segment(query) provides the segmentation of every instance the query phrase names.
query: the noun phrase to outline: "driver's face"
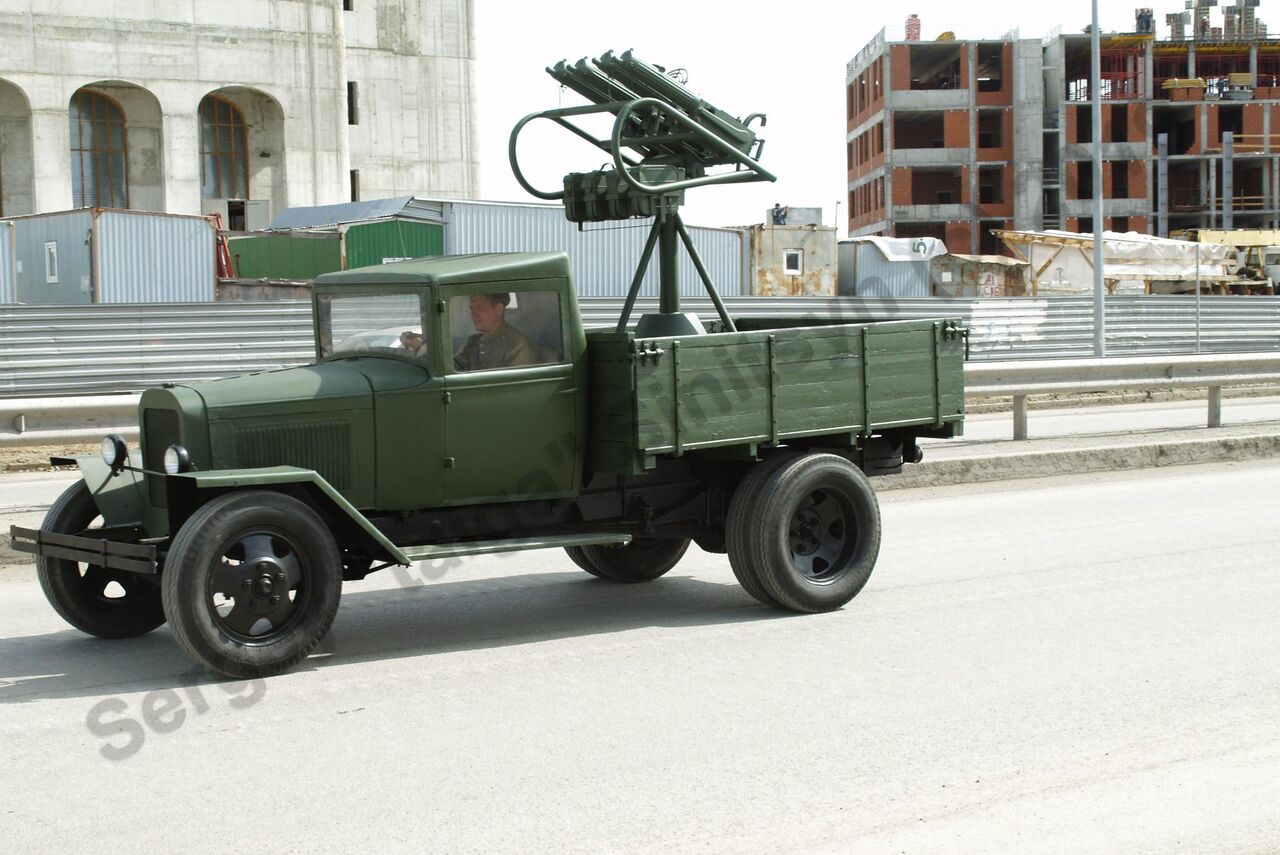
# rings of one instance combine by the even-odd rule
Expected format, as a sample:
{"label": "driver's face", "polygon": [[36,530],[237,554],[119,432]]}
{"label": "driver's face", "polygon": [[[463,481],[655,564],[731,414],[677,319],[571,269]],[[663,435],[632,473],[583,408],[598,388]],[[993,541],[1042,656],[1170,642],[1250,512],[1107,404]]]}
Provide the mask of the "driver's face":
{"label": "driver's face", "polygon": [[506,307],[500,302],[493,301],[487,295],[476,295],[471,297],[469,303],[472,322],[477,331],[483,334],[489,334],[495,331],[501,326]]}

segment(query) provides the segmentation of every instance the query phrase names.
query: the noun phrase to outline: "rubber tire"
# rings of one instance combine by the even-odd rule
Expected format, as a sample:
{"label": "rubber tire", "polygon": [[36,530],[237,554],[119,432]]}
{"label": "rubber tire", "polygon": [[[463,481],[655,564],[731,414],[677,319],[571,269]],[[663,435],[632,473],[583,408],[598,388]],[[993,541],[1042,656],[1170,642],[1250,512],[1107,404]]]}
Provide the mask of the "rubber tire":
{"label": "rubber tire", "polygon": [[604,545],[593,545],[581,547],[585,556],[600,578],[620,583],[635,583],[651,581],[663,575],[678,564],[690,545],[690,539],[634,538],[629,544],[616,546]]}
{"label": "rubber tire", "polygon": [[755,529],[754,514],[761,487],[780,467],[790,464],[802,456],[796,452],[783,452],[754,464],[740,482],[731,499],[726,518],[726,545],[731,568],[741,587],[751,596],[762,604],[776,608],[782,607],[766,590],[755,574],[755,570],[748,557],[754,548],[752,539]]}
{"label": "rubber tire", "polygon": [[576,566],[595,577],[601,578],[601,574],[592,564],[589,558],[584,551],[585,547],[577,546],[573,547],[565,547],[564,551]]}
{"label": "rubber tire", "polygon": [[[178,642],[193,659],[214,674],[237,679],[260,678],[282,673],[302,661],[321,643],[331,627],[341,598],[342,568],[339,550],[327,525],[311,507],[290,496],[267,489],[223,494],[197,510],[180,529],[168,553],[162,583],[164,609]],[[307,580],[313,587],[305,612],[290,634],[261,646],[248,645],[231,638],[215,621],[207,592],[208,579],[214,565],[241,534],[256,529],[268,529],[286,536],[305,567]]]}
{"label": "rubber tire", "polygon": [[[773,472],[762,486],[753,511],[755,533],[748,559],[755,575],[769,595],[783,608],[794,611],[812,613],[838,609],[854,597],[868,581],[878,556],[881,533],[880,513],[875,493],[865,474],[850,461],[832,454],[808,454]],[[795,509],[807,495],[819,488],[843,493],[855,516],[857,539],[855,547],[839,576],[827,583],[819,583],[805,577],[793,565],[788,531]]]}
{"label": "rubber tire", "polygon": [[[66,559],[42,556],[37,559],[37,576],[44,594],[57,613],[73,627],[90,635],[105,639],[131,638],[146,634],[165,623],[160,587],[143,577],[121,572],[112,574],[125,591],[125,596],[118,599],[102,599],[85,590],[77,563]],[[60,533],[74,534],[85,530],[100,513],[87,485],[82,479],[65,490],[50,508],[42,525],[43,530]]]}

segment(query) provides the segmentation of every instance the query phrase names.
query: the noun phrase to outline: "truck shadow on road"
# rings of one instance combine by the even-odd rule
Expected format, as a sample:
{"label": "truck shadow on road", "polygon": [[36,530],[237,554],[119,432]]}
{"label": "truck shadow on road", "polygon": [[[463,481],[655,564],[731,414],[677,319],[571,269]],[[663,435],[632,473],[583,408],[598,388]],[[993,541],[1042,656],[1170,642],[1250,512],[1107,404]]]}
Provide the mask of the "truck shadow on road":
{"label": "truck shadow on road", "polygon": [[[622,585],[584,577],[583,573],[553,573],[434,582],[413,587],[364,591],[348,586],[332,630],[321,650],[294,670],[305,671],[358,662],[498,649],[589,636],[597,637],[652,627],[702,627],[785,618],[788,614],[760,606],[734,583],[675,576],[640,585]],[[74,697],[92,698],[219,682],[193,665],[164,626],[145,637],[120,641],[103,641],[69,630],[45,635],[0,639],[0,705]]]}

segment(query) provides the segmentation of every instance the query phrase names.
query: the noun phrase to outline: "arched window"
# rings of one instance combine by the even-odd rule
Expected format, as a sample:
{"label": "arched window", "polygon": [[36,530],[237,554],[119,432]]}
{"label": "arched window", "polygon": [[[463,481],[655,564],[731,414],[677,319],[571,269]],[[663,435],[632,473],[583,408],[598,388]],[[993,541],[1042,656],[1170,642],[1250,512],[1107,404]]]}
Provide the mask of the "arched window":
{"label": "arched window", "polygon": [[199,110],[199,127],[201,167],[201,196],[209,198],[249,199],[247,139],[246,125],[242,111],[231,102],[217,96],[210,95],[202,99]]}
{"label": "arched window", "polygon": [[70,102],[70,145],[73,191],[73,207],[128,207],[126,163],[127,159],[127,140],[124,113],[116,102],[103,94],[87,89],[76,91]]}

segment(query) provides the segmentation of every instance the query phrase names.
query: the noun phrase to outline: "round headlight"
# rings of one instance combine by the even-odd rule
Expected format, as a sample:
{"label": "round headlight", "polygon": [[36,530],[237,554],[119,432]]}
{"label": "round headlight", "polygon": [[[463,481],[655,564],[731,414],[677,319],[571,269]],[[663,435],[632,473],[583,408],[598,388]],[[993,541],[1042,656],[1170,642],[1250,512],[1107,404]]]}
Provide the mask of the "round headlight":
{"label": "round headlight", "polygon": [[163,468],[167,474],[174,475],[191,470],[189,455],[185,448],[177,444],[169,446],[164,453],[163,462]]}
{"label": "round headlight", "polygon": [[102,460],[113,470],[117,470],[124,465],[127,459],[127,448],[124,438],[117,434],[111,434],[104,437],[102,441],[101,452]]}

